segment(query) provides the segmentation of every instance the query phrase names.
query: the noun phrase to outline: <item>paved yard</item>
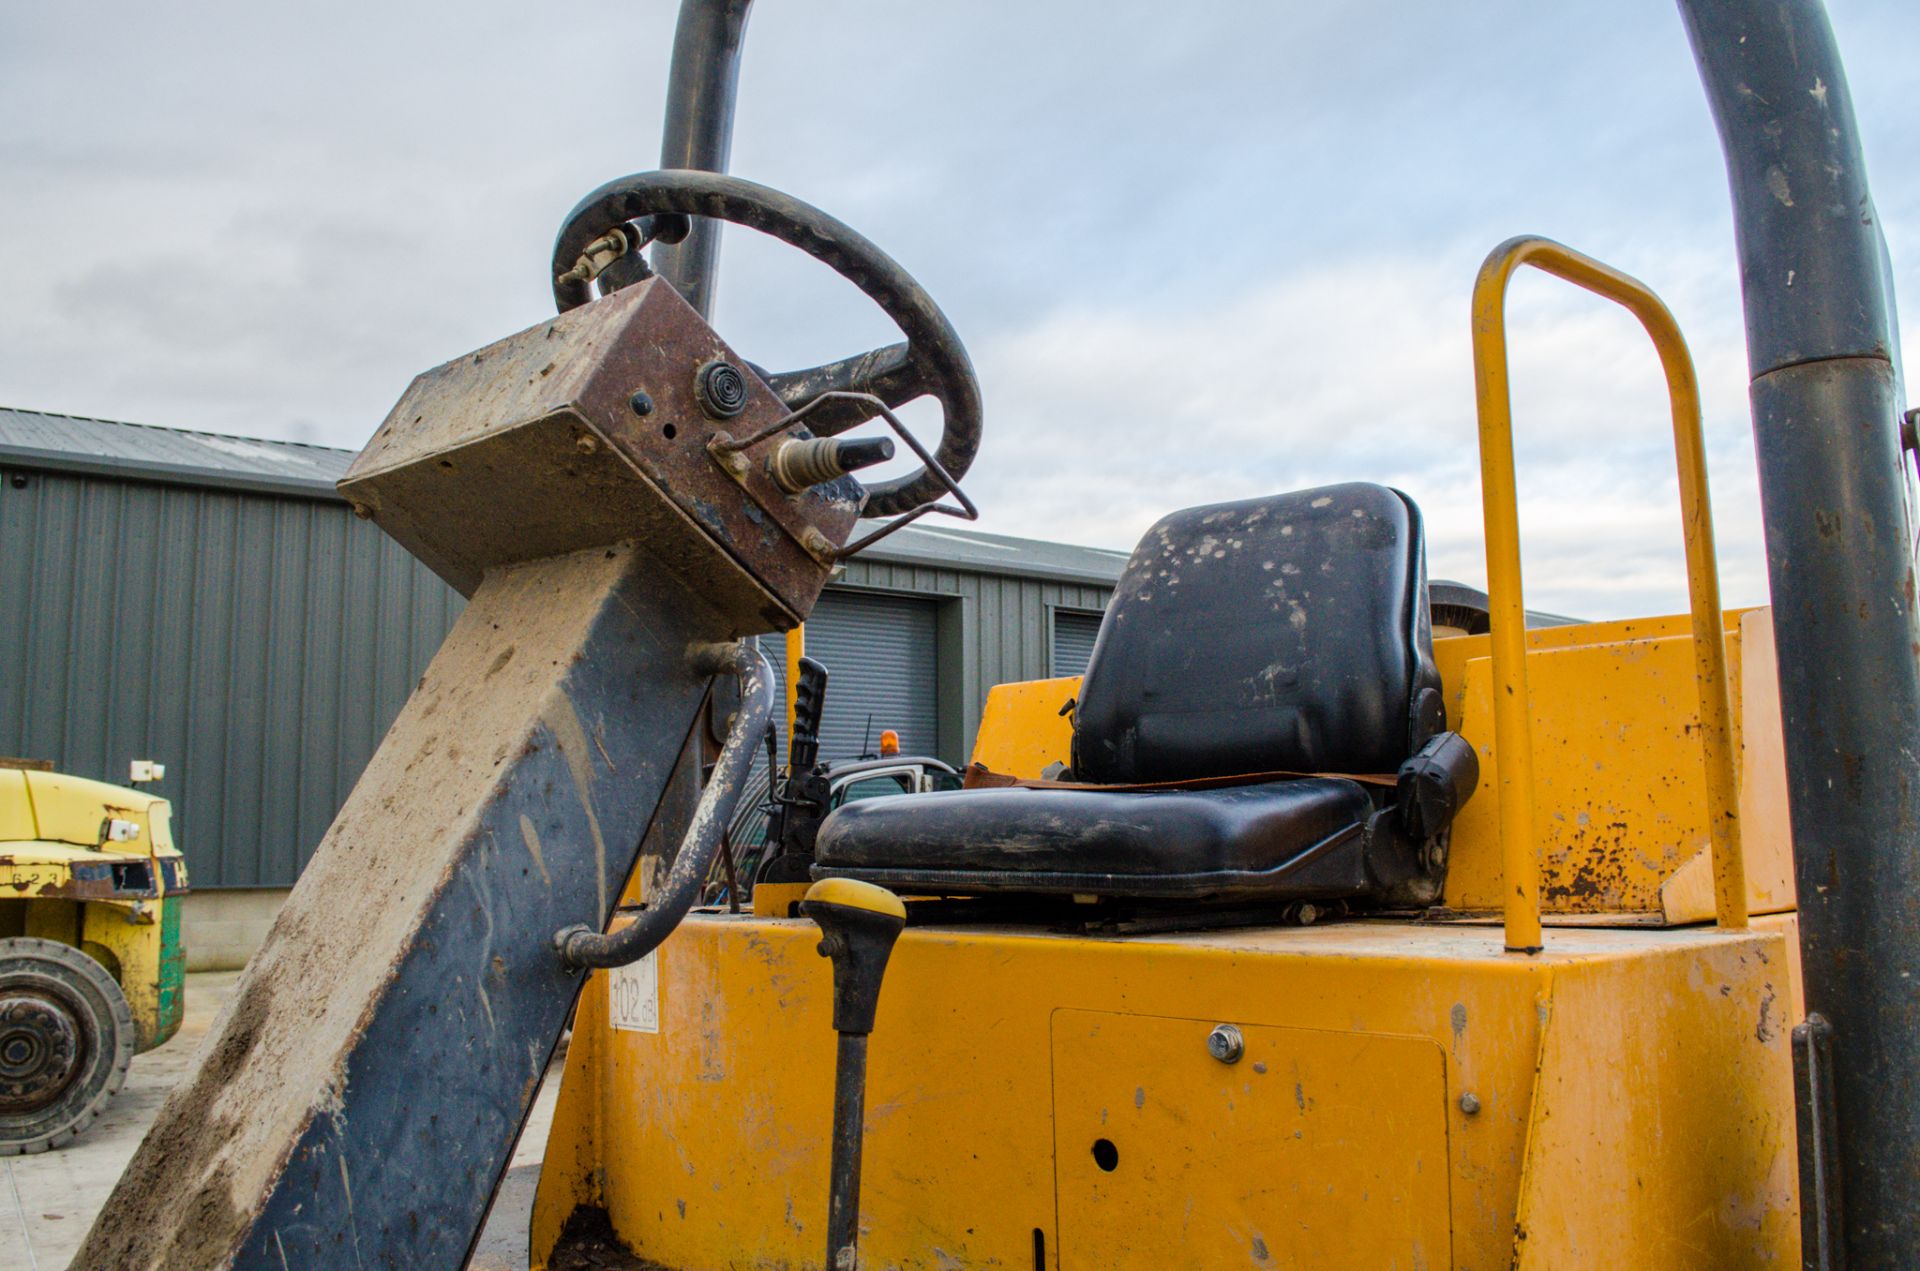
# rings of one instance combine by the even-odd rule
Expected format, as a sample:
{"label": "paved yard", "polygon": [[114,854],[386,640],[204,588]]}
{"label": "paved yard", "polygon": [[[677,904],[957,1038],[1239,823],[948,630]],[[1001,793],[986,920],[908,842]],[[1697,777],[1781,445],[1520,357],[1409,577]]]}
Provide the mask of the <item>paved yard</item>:
{"label": "paved yard", "polygon": [[[0,1267],[37,1271],[56,1271],[65,1268],[169,1090],[187,1074],[210,1025],[238,980],[238,972],[193,974],[188,977],[186,1016],[179,1034],[165,1045],[134,1060],[126,1084],[99,1120],[74,1143],[61,1150],[27,1157],[0,1158]],[[558,1085],[557,1064],[543,1088],[472,1264],[473,1271],[525,1271],[527,1222]]]}

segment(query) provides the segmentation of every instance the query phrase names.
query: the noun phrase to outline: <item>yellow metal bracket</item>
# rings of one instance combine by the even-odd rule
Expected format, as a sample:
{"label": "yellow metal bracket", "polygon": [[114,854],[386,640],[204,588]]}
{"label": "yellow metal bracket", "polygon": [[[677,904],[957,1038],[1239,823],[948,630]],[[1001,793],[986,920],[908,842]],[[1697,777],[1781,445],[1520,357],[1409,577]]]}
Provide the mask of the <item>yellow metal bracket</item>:
{"label": "yellow metal bracket", "polygon": [[1530,265],[1625,307],[1638,319],[1655,344],[1667,380],[1675,442],[1689,584],[1717,924],[1725,929],[1748,926],[1745,872],[1738,819],[1726,662],[1698,388],[1690,353],[1670,311],[1644,283],[1551,240],[1525,235],[1502,243],[1480,269],[1473,295],[1473,341],[1489,588],[1496,747],[1500,756],[1498,798],[1505,891],[1505,945],[1510,951],[1534,953],[1541,949],[1540,868],[1533,816],[1533,762],[1507,344],[1504,307],[1509,280],[1521,265]]}

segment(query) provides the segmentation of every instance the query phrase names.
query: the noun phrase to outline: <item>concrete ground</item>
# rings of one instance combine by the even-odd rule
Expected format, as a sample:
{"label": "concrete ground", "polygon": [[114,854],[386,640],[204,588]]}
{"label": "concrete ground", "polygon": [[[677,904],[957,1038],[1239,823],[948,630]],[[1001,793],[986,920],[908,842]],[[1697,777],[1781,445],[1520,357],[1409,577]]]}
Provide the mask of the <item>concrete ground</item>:
{"label": "concrete ground", "polygon": [[[59,1271],[67,1265],[169,1091],[189,1073],[203,1038],[240,977],[237,971],[188,975],[185,1018],[178,1034],[163,1046],[134,1059],[126,1084],[95,1123],[75,1142],[60,1150],[31,1156],[0,1158],[0,1267],[32,1271]],[[527,1231],[539,1165],[544,1152],[559,1083],[557,1062],[543,1086],[470,1267],[474,1271],[523,1271],[527,1264]]]}

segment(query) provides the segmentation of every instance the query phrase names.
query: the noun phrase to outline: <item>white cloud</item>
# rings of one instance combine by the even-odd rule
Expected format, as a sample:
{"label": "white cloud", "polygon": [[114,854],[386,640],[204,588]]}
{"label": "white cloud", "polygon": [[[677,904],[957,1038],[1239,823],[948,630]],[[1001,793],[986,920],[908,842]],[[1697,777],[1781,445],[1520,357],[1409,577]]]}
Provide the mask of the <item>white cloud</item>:
{"label": "white cloud", "polygon": [[[1695,344],[1706,400],[1727,599],[1765,597],[1729,215],[1711,127],[1671,3],[1234,5],[988,3],[934,8],[869,0],[763,4],[750,25],[734,154],[736,171],[818,202],[897,255],[939,299],[973,347],[988,399],[988,433],[973,483],[991,529],[1123,547],[1168,508],[1362,476],[1402,484],[1427,508],[1435,573],[1482,578],[1466,305],[1479,254],[1505,234],[1540,227],[1643,275],[1666,295]],[[451,23],[440,6],[354,0],[309,10],[212,0],[203,5],[0,6],[0,403],[253,435],[358,445],[417,371],[539,320],[547,313],[546,252],[560,217],[581,193],[655,153],[674,5],[583,0],[562,24],[537,6],[478,0]],[[1629,322],[1550,283],[1516,284],[1516,393],[1529,595],[1538,606],[1600,616],[1683,603],[1671,460],[1652,355]],[[1920,296],[1920,135],[1905,127],[1920,21],[1912,0],[1831,0],[1902,292]],[[819,361],[893,338],[869,305],[783,248],[729,234],[717,325],[744,354],[773,367]]]}
{"label": "white cloud", "polygon": [[[1265,283],[1204,309],[1063,307],[1025,329],[1002,332],[977,353],[990,393],[991,436],[971,480],[996,529],[1110,546],[1128,545],[1159,515],[1177,507],[1342,480],[1379,480],[1406,489],[1427,512],[1433,572],[1471,581],[1485,579],[1467,299],[1474,261],[1449,252],[1438,260],[1383,256],[1350,259]],[[1685,582],[1666,398],[1652,347],[1630,318],[1584,296],[1517,284],[1512,319],[1518,465],[1530,601],[1538,607],[1597,617],[1684,607]],[[1758,545],[1756,481],[1744,410],[1743,356],[1736,332],[1714,331],[1695,346],[1696,362],[1714,385],[1709,431],[1724,587],[1729,603],[1760,603],[1766,584]]]}

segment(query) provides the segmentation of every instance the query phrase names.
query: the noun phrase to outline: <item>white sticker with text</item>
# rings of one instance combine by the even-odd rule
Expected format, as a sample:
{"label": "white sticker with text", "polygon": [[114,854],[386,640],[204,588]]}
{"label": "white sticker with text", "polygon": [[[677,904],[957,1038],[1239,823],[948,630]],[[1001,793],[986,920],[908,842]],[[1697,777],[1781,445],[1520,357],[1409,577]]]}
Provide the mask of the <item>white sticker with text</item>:
{"label": "white sticker with text", "polygon": [[612,968],[608,985],[609,1023],[613,1029],[652,1034],[660,1032],[656,950],[630,965]]}

